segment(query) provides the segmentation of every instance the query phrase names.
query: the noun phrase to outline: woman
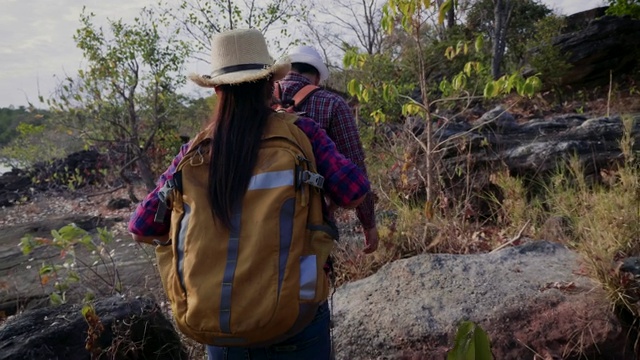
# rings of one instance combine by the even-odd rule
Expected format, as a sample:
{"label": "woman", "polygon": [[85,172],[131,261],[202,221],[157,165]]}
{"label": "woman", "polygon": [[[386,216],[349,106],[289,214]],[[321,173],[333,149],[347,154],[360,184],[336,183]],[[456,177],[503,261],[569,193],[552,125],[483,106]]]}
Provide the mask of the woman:
{"label": "woman", "polygon": [[[269,54],[263,34],[256,30],[233,30],[215,35],[212,39],[212,74],[203,76],[191,75],[191,80],[202,87],[214,87],[217,98],[216,108],[210,123],[203,129],[212,136],[212,152],[209,168],[209,200],[216,218],[228,227],[231,221],[233,205],[242,200],[250,181],[256,161],[266,123],[273,111],[270,106],[274,83],[286,75],[291,65],[285,61],[275,63]],[[370,189],[365,176],[356,166],[335,150],[335,145],[313,119],[301,117],[294,124],[308,136],[313,148],[318,173],[324,177],[323,189],[333,205],[349,208],[358,207]],[[331,351],[328,305],[326,301],[318,310],[312,322],[299,333],[278,344],[259,348],[226,347],[206,346],[209,359],[329,359]],[[129,229],[135,241],[151,243],[155,240],[164,241],[168,239],[169,217],[165,216],[165,222],[154,223],[154,217],[159,205],[158,192],[167,180],[171,179],[176,167],[188,149],[186,144],[159,180],[158,187],[145,198],[131,218]]]}

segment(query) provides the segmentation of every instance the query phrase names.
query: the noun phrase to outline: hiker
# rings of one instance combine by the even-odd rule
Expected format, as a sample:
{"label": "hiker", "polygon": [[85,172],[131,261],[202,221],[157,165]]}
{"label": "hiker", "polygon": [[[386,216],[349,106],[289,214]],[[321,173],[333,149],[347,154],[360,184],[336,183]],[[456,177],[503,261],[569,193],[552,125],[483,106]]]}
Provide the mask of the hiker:
{"label": "hiker", "polygon": [[[309,185],[293,199],[304,198],[301,208],[311,207],[316,198],[321,219],[323,211],[327,216],[327,206],[320,206],[324,195],[336,205],[346,208],[357,207],[371,189],[364,172],[338,152],[334,143],[313,119],[274,112],[270,106],[274,83],[290,71],[290,63],[285,60],[275,62],[269,54],[264,36],[257,30],[240,29],[223,32],[212,37],[211,75],[191,75],[190,79],[200,86],[215,89],[217,101],[211,120],[189,144],[184,145],[169,167],[159,178],[156,189],[147,195],[131,217],[129,229],[135,241],[155,244],[159,270],[178,326],[183,333],[193,331],[195,340],[206,344],[208,359],[330,359],[331,351],[329,308],[327,301],[329,283],[321,274],[327,254],[319,265],[315,264],[316,255],[311,256],[314,263],[305,270],[302,263],[309,256],[300,256],[288,262],[286,254],[276,252],[262,251],[259,247],[274,240],[270,235],[279,222],[295,228],[297,218],[288,219],[295,224],[287,224],[287,214],[262,211],[265,219],[244,218],[276,203],[246,204],[259,195],[286,187],[287,176],[275,173],[258,173],[285,155],[262,157],[272,129],[285,129],[295,135],[286,141],[279,139],[289,148],[280,154],[298,150],[288,142],[306,143],[313,161],[301,160],[299,167],[312,166],[297,173],[295,180]],[[287,293],[275,299],[277,291],[290,285],[299,283],[300,298],[319,299],[303,328],[295,333],[285,332],[286,339],[254,346],[239,346],[247,337],[221,338],[219,334],[231,333],[234,329],[256,337],[272,335],[269,330],[247,328],[246,321],[260,314],[264,305],[285,303]],[[207,188],[200,194],[172,198],[168,212],[163,214],[167,188],[174,189],[181,187],[186,192],[199,186]],[[288,269],[276,274],[277,290],[261,291],[270,278],[270,270],[275,261],[276,266],[298,262],[301,269]],[[280,314],[298,316],[308,304],[301,301],[299,309],[283,309],[256,320],[261,325]],[[319,226],[310,227],[304,223],[302,233],[314,232]],[[305,239],[294,238],[289,245],[292,249]],[[318,276],[320,280],[308,287],[309,276]],[[218,340],[234,344],[222,346],[211,345]],[[252,266],[265,266],[265,272],[251,270]],[[257,239],[247,239],[251,234],[258,235],[257,242],[245,243]],[[194,223],[195,219],[212,224],[204,226]],[[322,187],[323,193],[312,190],[311,185]],[[218,328],[223,330],[203,331],[205,327]],[[226,249],[222,251],[210,251],[216,248]],[[315,162],[317,174],[312,173]],[[286,116],[293,117],[288,124]],[[219,278],[221,282],[209,284]]]}
{"label": "hiker", "polygon": [[[336,144],[337,150],[358,166],[366,174],[365,157],[355,118],[351,109],[345,100],[340,96],[330,91],[323,89],[314,90],[298,107],[296,103],[296,110],[318,122]],[[311,46],[296,46],[287,53],[291,63],[291,71],[281,80],[276,83],[276,101],[291,101],[299,91],[307,85],[313,85],[318,86],[329,78],[329,71],[318,52]],[[376,224],[373,193],[369,193],[361,205],[356,208],[356,214],[362,226],[365,238],[364,253],[371,253],[378,248],[378,232]]]}

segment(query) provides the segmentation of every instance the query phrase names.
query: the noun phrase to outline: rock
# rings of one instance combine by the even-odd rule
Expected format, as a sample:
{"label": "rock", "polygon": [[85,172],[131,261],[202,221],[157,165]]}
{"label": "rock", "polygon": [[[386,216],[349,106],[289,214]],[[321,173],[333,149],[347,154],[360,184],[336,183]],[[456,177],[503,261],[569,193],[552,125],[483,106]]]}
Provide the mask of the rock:
{"label": "rock", "polygon": [[122,198],[119,198],[115,199],[110,199],[108,203],[107,204],[107,208],[111,210],[116,210],[126,208],[130,206],[131,202],[131,200]]}
{"label": "rock", "polygon": [[[472,201],[476,203],[470,211],[477,219],[489,218],[495,214],[487,200],[490,196],[501,198],[490,178],[493,173],[505,169],[512,176],[523,178],[530,194],[538,191],[535,187],[546,183],[550,177],[557,172],[558,166],[575,156],[579,160],[589,184],[601,182],[601,171],[615,170],[623,159],[620,147],[624,127],[621,117],[588,118],[582,115],[568,114],[546,119],[534,119],[522,124],[515,122],[514,117],[503,112],[504,119],[500,120],[500,108],[495,108],[473,124],[487,124],[470,128],[451,122],[435,130],[435,136],[442,159],[438,168],[446,198],[457,199],[472,194],[492,194]],[[414,150],[408,149],[410,165],[406,168],[401,160],[387,173],[395,187],[407,195],[424,194],[423,174],[427,172],[422,147],[414,145]],[[640,116],[635,115],[635,125],[631,130],[634,151],[640,151]],[[472,180],[467,182],[466,176]]]}
{"label": "rock", "polygon": [[623,75],[632,73],[638,66],[638,49],[640,45],[640,20],[636,20],[629,17],[604,16],[589,22],[587,26],[580,30],[560,35],[552,42],[562,53],[568,56],[567,62],[572,66],[562,78],[561,84],[576,87],[607,85],[610,79],[610,71],[612,71],[614,80]]}
{"label": "rock", "polygon": [[[71,216],[57,216],[31,222],[3,227],[0,233],[0,313],[11,315],[22,310],[42,307],[49,303],[49,295],[53,290],[54,280],[42,285],[39,270],[43,264],[62,265],[64,261],[60,249],[53,246],[36,247],[29,255],[24,255],[19,247],[20,239],[27,234],[37,237],[51,238],[51,231],[59,229],[73,222],[80,228],[94,234],[97,227],[112,227],[118,219],[106,219],[101,217],[84,215],[73,215]],[[135,290],[135,294],[143,294],[160,288],[153,262],[153,253],[135,245],[131,239],[117,240],[107,245],[107,249],[112,254],[115,264],[107,263],[106,265],[92,266],[92,270],[87,269],[93,262],[93,256],[81,246],[76,246],[75,251],[78,260],[85,264],[79,263],[76,269],[81,277],[81,281],[73,285],[66,295],[70,301],[81,299],[89,291],[99,296],[113,293],[111,288],[105,288],[106,284],[101,280],[109,280],[108,275],[101,279],[92,273],[116,266],[123,291]]]}
{"label": "rock", "polygon": [[[98,330],[94,348],[99,356],[94,358],[115,359],[188,359],[179,338],[171,323],[162,313],[158,305],[148,298],[127,299],[120,296],[97,300],[93,306],[102,326],[102,331]],[[65,304],[59,306],[27,311],[6,321],[0,328],[0,360],[39,360],[62,359],[71,360],[92,359],[91,353],[84,347],[87,342],[89,326],[82,314],[82,305]],[[92,329],[100,329],[96,324]]]}
{"label": "rock", "polygon": [[108,162],[103,159],[101,154],[94,150],[84,150],[71,154],[63,159],[59,159],[49,162],[38,163],[27,169],[13,169],[9,172],[0,175],[0,206],[11,206],[21,200],[28,200],[34,192],[41,192],[55,190],[74,190],[89,184],[95,184],[101,181],[103,176],[98,170],[108,167]]}
{"label": "rock", "polygon": [[628,257],[623,260],[620,267],[620,271],[631,273],[633,277],[640,278],[640,257]]}
{"label": "rock", "polygon": [[602,6],[579,12],[573,14],[566,17],[566,23],[563,32],[568,33],[577,31],[582,30],[586,27],[593,21],[597,19],[606,15],[606,11],[608,8],[608,6]]}
{"label": "rock", "polygon": [[508,112],[503,106],[498,106],[493,109],[483,114],[480,118],[470,124],[474,126],[482,126],[485,130],[488,129],[496,130],[501,132],[518,126],[513,115]]}
{"label": "rock", "polygon": [[333,298],[333,335],[339,359],[443,359],[452,343],[458,325],[463,320],[474,321],[487,331],[490,338],[494,357],[501,360],[518,359],[534,359],[534,351],[546,359],[633,359],[632,352],[625,352],[627,333],[611,311],[604,292],[588,278],[574,274],[579,265],[578,255],[557,244],[544,241],[537,241],[493,253],[468,255],[427,254],[387,264],[374,275],[338,288]]}

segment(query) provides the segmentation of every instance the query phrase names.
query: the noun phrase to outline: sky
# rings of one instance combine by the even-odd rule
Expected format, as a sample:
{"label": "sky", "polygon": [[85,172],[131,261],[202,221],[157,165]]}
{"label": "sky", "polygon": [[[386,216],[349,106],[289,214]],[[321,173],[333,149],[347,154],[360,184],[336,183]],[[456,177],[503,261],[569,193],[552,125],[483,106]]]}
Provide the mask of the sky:
{"label": "sky", "polygon": [[[72,37],[79,26],[79,18],[83,5],[93,12],[100,18],[120,19],[132,19],[142,7],[156,4],[154,0],[0,0],[0,66],[0,107],[19,106],[26,106],[30,100],[36,107],[47,107],[38,103],[38,94],[46,98],[54,90],[58,80],[66,75],[74,75],[83,65],[81,52],[76,48]],[[567,15],[602,5],[605,0],[541,0],[548,6],[559,14]],[[204,64],[190,64],[185,72],[205,72]],[[186,92],[198,90],[190,87]]]}

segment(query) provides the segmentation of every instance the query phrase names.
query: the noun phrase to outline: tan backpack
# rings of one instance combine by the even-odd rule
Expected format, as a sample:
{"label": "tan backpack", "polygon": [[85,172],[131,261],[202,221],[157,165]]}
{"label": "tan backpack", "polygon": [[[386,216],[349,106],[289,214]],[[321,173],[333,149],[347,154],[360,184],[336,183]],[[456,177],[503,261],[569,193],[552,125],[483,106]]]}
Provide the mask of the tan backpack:
{"label": "tan backpack", "polygon": [[309,138],[293,123],[297,117],[286,112],[269,116],[254,172],[240,210],[232,218],[232,229],[228,230],[213,219],[208,192],[209,140],[202,134],[198,135],[179,164],[173,178],[159,194],[171,211],[170,241],[156,247],[158,265],[163,285],[171,305],[175,320],[181,332],[200,343],[219,346],[263,346],[279,342],[299,332],[312,320],[319,305],[329,297],[329,283],[323,268],[338,235],[337,230],[322,218],[322,177],[316,173],[315,161]]}

